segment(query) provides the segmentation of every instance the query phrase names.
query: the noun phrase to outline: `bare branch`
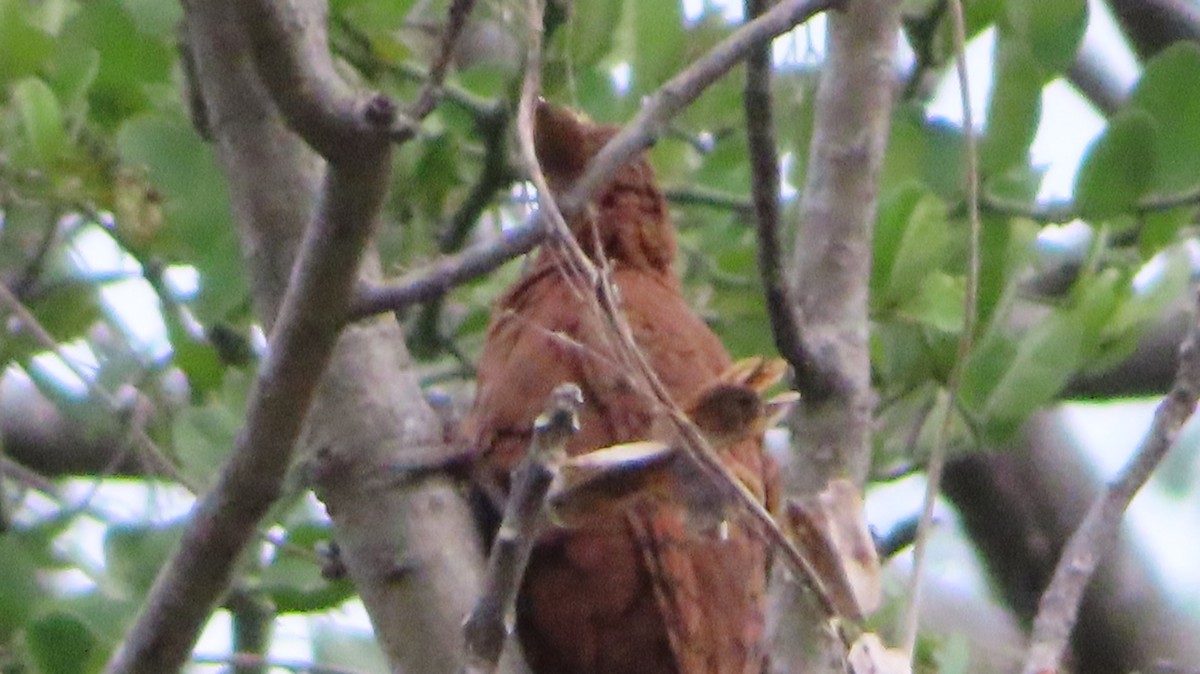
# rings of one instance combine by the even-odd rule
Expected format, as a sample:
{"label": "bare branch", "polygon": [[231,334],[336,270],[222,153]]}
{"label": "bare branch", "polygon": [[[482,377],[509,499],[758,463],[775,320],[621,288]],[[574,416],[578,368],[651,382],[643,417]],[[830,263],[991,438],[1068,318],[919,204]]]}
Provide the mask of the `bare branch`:
{"label": "bare branch", "polygon": [[438,46],[425,83],[416,101],[409,111],[409,116],[414,119],[422,119],[432,111],[440,95],[440,89],[452,60],[456,46],[471,12],[477,0],[451,0],[446,23],[442,31]]}
{"label": "bare branch", "polygon": [[751,201],[742,196],[699,186],[688,186],[686,187],[667,187],[663,189],[664,196],[671,202],[675,204],[689,206],[699,206],[734,211],[740,214],[752,214],[755,206]]}
{"label": "bare branch", "polygon": [[[784,494],[819,493],[830,479],[843,478],[861,486],[870,465],[870,437],[874,404],[870,375],[868,300],[873,228],[877,216],[879,177],[889,132],[896,87],[895,52],[900,26],[898,0],[850,0],[840,11],[827,14],[827,52],[814,102],[814,123],[794,257],[797,313],[803,317],[806,347],[820,358],[819,376],[798,384],[804,392],[795,426],[795,444],[805,450],[784,468]],[[769,616],[774,671],[797,671],[844,662],[845,650],[812,616],[811,601],[785,576],[777,573]],[[819,640],[816,648],[803,634]]]}
{"label": "bare branch", "polygon": [[821,356],[821,371],[830,374],[827,396],[808,396],[802,404],[806,427],[803,433],[814,457],[828,465],[809,467],[809,487],[820,489],[810,478],[837,475],[859,482],[865,477],[869,455],[869,430],[871,409],[868,305],[872,239],[878,204],[878,178],[890,127],[891,110],[897,84],[894,60],[899,25],[897,0],[875,2],[855,0],[842,11],[828,15],[828,52],[816,94],[814,128],[802,200],[801,225],[795,248],[796,291],[809,349]]}
{"label": "bare branch", "polygon": [[[746,82],[743,98],[749,159],[751,170],[751,187],[758,237],[758,264],[765,295],[767,310],[776,347],[794,369],[801,391],[827,387],[811,385],[822,378],[815,355],[809,352],[800,328],[801,320],[788,285],[779,232],[780,208],[780,170],[773,125],[773,105],[771,93],[771,42],[764,42],[753,49],[747,59]],[[767,0],[745,0],[746,19],[752,20],[760,16],[768,6]]]}
{"label": "bare branch", "polygon": [[554,467],[565,455],[565,445],[578,429],[578,409],[583,401],[579,387],[573,384],[561,384],[552,393],[546,409],[534,424],[534,433],[528,450],[513,474],[512,487],[490,556],[482,594],[464,625],[466,656],[461,674],[491,674],[498,664],[507,636],[512,630],[511,620],[517,595],[542,517],[544,500],[554,476]]}
{"label": "bare branch", "polygon": [[[352,90],[336,72],[329,48],[326,28],[327,8],[322,4],[320,11],[304,9],[301,0],[290,0],[285,2],[243,2],[229,8],[240,11],[265,85],[283,113],[289,126],[322,156],[334,163],[340,159],[350,163],[374,164],[385,150],[377,145],[387,142],[387,135],[380,133],[397,118],[394,104],[380,95]],[[369,152],[369,158],[360,157],[364,151]]]}
{"label": "bare branch", "polygon": [[461,250],[468,236],[482,212],[487,208],[498,191],[512,183],[513,177],[508,164],[508,128],[510,115],[506,104],[502,101],[494,104],[477,118],[476,124],[484,140],[485,155],[479,176],[460,206],[452,215],[439,236],[439,247],[442,253],[453,253]]}
{"label": "bare branch", "polygon": [[279,494],[306,416],[344,324],[344,310],[352,298],[363,252],[384,198],[390,167],[389,127],[395,120],[395,107],[386,97],[351,94],[334,71],[327,46],[323,13],[303,9],[295,2],[230,2],[223,9],[244,12],[243,24],[254,50],[263,81],[292,127],[330,161],[317,211],[307,231],[248,404],[246,423],[212,490],[196,504],[176,552],[161,571],[131,632],[105,668],[110,674],[175,672],[184,664],[204,622],[229,584],[238,558],[256,532],[257,525]]}
{"label": "bare branch", "polygon": [[1134,49],[1141,59],[1148,59],[1176,41],[1200,41],[1200,9],[1187,0],[1106,0],[1122,30],[1130,40]]}
{"label": "bare branch", "polygon": [[419,270],[386,285],[363,284],[349,312],[351,320],[360,320],[382,312],[402,310],[416,303],[430,301],[442,296],[456,286],[489,273],[511,260],[530,251],[540,243],[545,233],[539,220],[535,216],[520,226],[507,230],[499,241],[473,247],[458,255],[442,257],[428,269]]}
{"label": "bare branch", "polygon": [[1117,538],[1126,508],[1176,442],[1181,428],[1195,411],[1200,390],[1200,310],[1196,310],[1191,329],[1180,348],[1179,367],[1173,387],[1158,407],[1146,438],[1129,461],[1094,502],[1064,549],[1049,585],[1042,596],[1034,623],[1029,649],[1023,670],[1024,674],[1037,674],[1057,671],[1076,621],[1081,600],[1100,559],[1111,549]]}

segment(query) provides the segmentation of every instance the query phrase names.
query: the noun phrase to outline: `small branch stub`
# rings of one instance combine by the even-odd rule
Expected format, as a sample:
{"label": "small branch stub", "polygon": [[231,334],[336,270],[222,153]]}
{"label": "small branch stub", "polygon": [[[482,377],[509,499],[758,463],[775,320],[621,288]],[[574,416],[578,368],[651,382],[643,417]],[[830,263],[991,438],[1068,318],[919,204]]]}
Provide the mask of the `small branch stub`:
{"label": "small branch stub", "polygon": [[465,654],[462,674],[488,674],[495,671],[512,625],[515,601],[542,517],[543,504],[559,463],[565,455],[565,445],[578,429],[578,410],[583,402],[581,390],[576,384],[560,384],[552,393],[545,411],[535,420],[533,437],[527,452],[513,473],[512,486],[500,527],[490,555],[483,590],[479,599],[464,625],[464,642]]}

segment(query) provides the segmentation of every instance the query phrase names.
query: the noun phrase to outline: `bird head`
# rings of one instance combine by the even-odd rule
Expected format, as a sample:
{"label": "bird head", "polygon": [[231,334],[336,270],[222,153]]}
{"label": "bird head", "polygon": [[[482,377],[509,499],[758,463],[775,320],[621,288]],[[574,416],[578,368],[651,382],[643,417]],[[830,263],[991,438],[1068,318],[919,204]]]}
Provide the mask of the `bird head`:
{"label": "bird head", "polygon": [[[675,255],[676,243],[664,196],[656,184],[654,173],[644,156],[639,156],[620,167],[592,196],[588,208],[570,218],[569,224],[581,247],[593,258],[605,257],[615,263],[664,270],[669,269]],[[596,124],[569,109],[541,101],[536,112],[534,139],[537,158],[552,190],[560,195],[568,191],[582,174],[591,160],[618,131],[619,127]]]}

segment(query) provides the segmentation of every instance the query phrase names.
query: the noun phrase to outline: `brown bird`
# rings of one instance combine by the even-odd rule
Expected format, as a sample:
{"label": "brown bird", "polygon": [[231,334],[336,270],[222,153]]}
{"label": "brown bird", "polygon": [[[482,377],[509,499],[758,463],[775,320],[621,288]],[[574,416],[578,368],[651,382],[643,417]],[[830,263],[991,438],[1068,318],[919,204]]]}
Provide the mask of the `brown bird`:
{"label": "brown bird", "polygon": [[[536,674],[760,674],[765,666],[763,639],[767,558],[765,546],[743,521],[733,520],[724,537],[698,536],[688,524],[684,505],[650,500],[577,528],[547,530],[535,544],[517,602],[517,633],[527,660]],[[477,399],[466,421],[467,438],[475,444],[482,480],[506,490],[509,473],[529,444],[532,423],[553,387],[568,380],[581,386],[586,402],[580,412],[580,431],[566,448],[574,456],[621,443],[651,438],[661,414],[621,361],[602,317],[588,305],[589,288],[569,276],[563,252],[546,246],[528,272],[497,301],[478,368]],[[731,359],[715,335],[687,306],[672,268],[677,246],[665,199],[644,157],[622,166],[569,225],[581,246],[598,263],[607,264],[634,339],[674,400],[693,401],[731,367]],[[564,193],[616,129],[589,123],[565,109],[543,104],[537,111],[535,138],[537,157],[553,191]],[[729,446],[722,454],[727,465],[760,496],[770,475],[759,436]]]}

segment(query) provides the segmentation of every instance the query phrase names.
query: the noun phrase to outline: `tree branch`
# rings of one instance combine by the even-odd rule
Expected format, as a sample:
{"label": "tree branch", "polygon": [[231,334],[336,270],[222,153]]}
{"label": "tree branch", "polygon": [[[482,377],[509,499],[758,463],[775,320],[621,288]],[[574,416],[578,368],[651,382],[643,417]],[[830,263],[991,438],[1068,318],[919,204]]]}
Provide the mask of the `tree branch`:
{"label": "tree branch", "polygon": [[[751,188],[758,240],[757,259],[775,346],[793,368],[800,390],[807,392],[825,388],[821,383],[825,377],[819,372],[816,356],[810,352],[801,332],[800,317],[787,282],[787,272],[782,261],[782,249],[779,232],[780,208],[780,170],[773,125],[773,103],[771,93],[771,42],[764,42],[753,49],[747,59],[746,80],[743,99],[749,160],[751,171]],[[749,21],[759,17],[770,4],[765,0],[745,0],[745,14]]]}
{"label": "tree branch", "polygon": [[[588,168],[560,204],[564,215],[574,213],[587,202],[591,195],[614,171],[648,146],[665,130],[668,121],[698,97],[711,84],[749,54],[754,46],[778,36],[820,12],[837,6],[841,0],[783,0],[770,11],[740,28],[666,83],[653,95],[647,98],[641,110],[589,163]],[[353,304],[349,314],[357,320],[382,312],[402,309],[417,301],[427,301],[443,294],[455,286],[489,272],[538,245],[546,234],[540,213],[535,213],[522,224],[506,231],[506,243],[494,251],[492,244],[484,244],[453,259],[440,261],[430,270],[422,270],[408,275],[396,285],[363,286]]]}
{"label": "tree branch", "polygon": [[350,319],[359,320],[384,312],[402,310],[416,303],[435,300],[456,286],[487,274],[513,259],[530,251],[540,243],[545,235],[539,219],[534,215],[523,224],[505,231],[498,241],[473,247],[458,255],[442,257],[428,268],[416,271],[386,285],[362,284],[349,313]]}
{"label": "tree branch", "polygon": [[498,664],[507,637],[511,632],[515,601],[542,517],[544,500],[555,474],[555,466],[565,455],[565,445],[578,429],[578,409],[583,401],[579,387],[574,384],[561,384],[552,393],[546,409],[534,424],[534,433],[528,450],[513,473],[512,487],[490,556],[482,594],[463,626],[466,653],[462,674],[491,674]]}
{"label": "tree branch", "polygon": [[1146,60],[1176,41],[1200,41],[1200,9],[1187,0],[1106,0],[1120,26],[1140,58]]}
{"label": "tree branch", "polygon": [[[1072,203],[1064,201],[1040,205],[1017,202],[984,192],[981,196],[980,206],[987,212],[1014,217],[1024,217],[1041,223],[1052,224],[1068,223],[1081,217]],[[1133,205],[1130,214],[1140,216],[1180,208],[1200,205],[1200,188],[1172,194],[1147,196],[1143,198]]]}
{"label": "tree branch", "polygon": [[308,228],[270,338],[268,351],[250,394],[245,425],[213,488],[196,504],[177,550],[161,571],[136,622],[105,670],[111,674],[142,672],[149,674],[176,671],[183,665],[205,621],[229,585],[238,559],[256,531],[256,526],[279,494],[302,426],[344,324],[345,314],[336,308],[349,306],[364,249],[383,201],[390,169],[390,127],[395,120],[395,106],[383,96],[365,96],[349,92],[332,68],[321,12],[303,11],[293,3],[231,1],[221,8],[227,12],[243,11],[242,24],[256,55],[262,83],[271,91],[291,126],[331,162],[316,212]]}
{"label": "tree branch", "polygon": [[1086,516],[1066,545],[1049,585],[1041,598],[1023,671],[1028,674],[1057,671],[1078,615],[1079,606],[1090,579],[1100,560],[1113,546],[1119,531],[1124,512],[1133,498],[1173,446],[1183,425],[1194,413],[1200,394],[1200,319],[1200,310],[1196,310],[1191,329],[1180,349],[1179,367],[1173,387],[1158,407],[1146,439],[1124,467],[1091,506]]}
{"label": "tree branch", "polygon": [[866,474],[871,413],[870,366],[867,339],[869,330],[867,302],[873,228],[877,210],[878,178],[890,126],[890,114],[897,82],[893,62],[899,26],[898,1],[874,2],[855,0],[842,12],[829,14],[828,52],[816,94],[814,131],[802,201],[801,224],[796,249],[797,299],[811,350],[822,357],[821,370],[829,374],[825,396],[808,396],[802,405],[807,423],[816,421],[802,433],[814,455],[826,465],[811,476],[819,482],[832,475],[846,476],[860,484]]}
{"label": "tree branch", "polygon": [[[797,313],[803,317],[807,348],[820,359],[819,376],[800,384],[804,392],[794,428],[796,445],[805,449],[784,468],[784,494],[818,493],[830,479],[845,478],[858,485],[864,482],[870,462],[870,435],[874,402],[870,381],[868,300],[873,228],[877,213],[878,179],[891,121],[891,111],[897,83],[894,62],[901,3],[896,0],[850,0],[841,11],[828,14],[827,51],[815,99],[814,125],[795,251]],[[769,616],[772,636],[773,671],[826,671],[845,657],[820,622],[814,621],[810,601],[782,574],[776,574]]]}

